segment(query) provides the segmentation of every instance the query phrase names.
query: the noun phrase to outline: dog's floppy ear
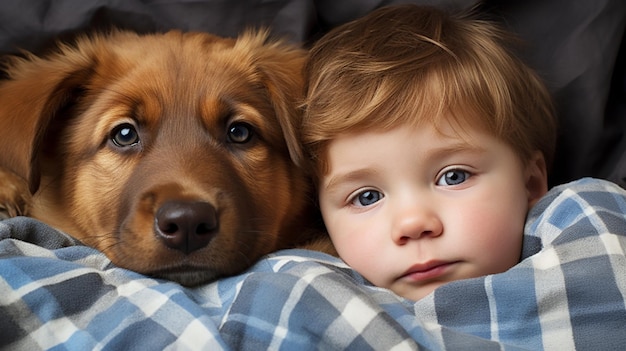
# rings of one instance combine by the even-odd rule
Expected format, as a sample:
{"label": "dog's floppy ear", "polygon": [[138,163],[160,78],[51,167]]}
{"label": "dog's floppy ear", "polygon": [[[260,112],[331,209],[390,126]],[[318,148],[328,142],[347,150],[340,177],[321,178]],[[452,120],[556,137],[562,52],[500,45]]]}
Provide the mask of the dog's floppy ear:
{"label": "dog's floppy ear", "polygon": [[13,172],[18,176],[26,180],[32,193],[37,191],[40,181],[39,157],[43,140],[54,118],[74,97],[93,67],[93,61],[86,52],[64,47],[60,51],[43,59],[27,53],[25,57],[12,57],[7,60],[6,71],[9,80],[0,82],[0,166]]}
{"label": "dog's floppy ear", "polygon": [[268,39],[269,31],[265,30],[245,32],[236,45],[243,43],[256,46],[255,63],[260,70],[265,79],[265,83],[278,120],[281,126],[291,158],[296,165],[301,166],[304,154],[298,141],[299,125],[301,121],[301,111],[299,107],[303,99],[304,84],[302,71],[306,54],[305,50],[293,44],[289,44],[285,41]]}

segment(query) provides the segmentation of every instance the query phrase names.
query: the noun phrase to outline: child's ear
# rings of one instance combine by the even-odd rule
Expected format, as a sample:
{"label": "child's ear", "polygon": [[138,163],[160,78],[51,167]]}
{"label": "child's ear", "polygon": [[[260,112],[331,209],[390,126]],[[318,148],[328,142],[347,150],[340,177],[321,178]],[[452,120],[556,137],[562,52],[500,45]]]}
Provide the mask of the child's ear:
{"label": "child's ear", "polygon": [[548,190],[547,169],[545,159],[542,152],[536,150],[526,164],[525,172],[526,186],[528,197],[528,203],[530,209],[541,197],[546,194]]}

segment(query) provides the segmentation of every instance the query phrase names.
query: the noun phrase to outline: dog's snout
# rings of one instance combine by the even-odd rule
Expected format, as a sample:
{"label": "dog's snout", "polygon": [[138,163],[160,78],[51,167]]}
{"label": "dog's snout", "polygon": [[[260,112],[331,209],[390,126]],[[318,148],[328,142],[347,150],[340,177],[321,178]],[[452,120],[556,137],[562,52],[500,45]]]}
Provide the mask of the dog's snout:
{"label": "dog's snout", "polygon": [[155,218],[155,231],[165,245],[173,249],[179,250],[187,254],[202,248],[206,246],[213,238],[217,232],[218,222],[215,208],[211,204],[204,202],[176,201],[168,201],[161,206],[157,211]]}

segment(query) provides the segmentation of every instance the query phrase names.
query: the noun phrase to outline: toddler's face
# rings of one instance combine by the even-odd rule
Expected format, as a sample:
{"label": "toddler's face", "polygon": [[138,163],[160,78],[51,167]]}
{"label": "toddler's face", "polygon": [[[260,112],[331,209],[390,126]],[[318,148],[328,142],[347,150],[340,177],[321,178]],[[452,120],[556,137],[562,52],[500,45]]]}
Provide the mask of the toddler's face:
{"label": "toddler's face", "polygon": [[540,182],[545,182],[545,169],[532,162],[526,167],[510,147],[497,139],[477,131],[464,132],[462,139],[449,125],[443,125],[437,130],[428,126],[413,128],[404,126],[388,131],[344,135],[330,143],[327,153],[330,171],[321,178],[319,195],[321,208],[328,231],[341,258],[375,285],[387,288],[404,297],[415,300],[420,299],[442,284],[455,280],[503,272],[516,264],[520,258],[524,223],[529,207],[546,191],[529,188],[531,177],[544,177]]}

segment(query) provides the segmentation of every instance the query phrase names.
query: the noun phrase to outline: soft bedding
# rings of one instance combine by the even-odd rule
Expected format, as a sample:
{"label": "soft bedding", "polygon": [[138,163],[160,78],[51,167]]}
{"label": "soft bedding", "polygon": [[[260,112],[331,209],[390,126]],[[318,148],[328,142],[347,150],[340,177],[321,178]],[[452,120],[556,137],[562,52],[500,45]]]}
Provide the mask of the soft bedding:
{"label": "soft bedding", "polygon": [[150,278],[113,266],[105,256],[32,219],[16,218],[0,222],[0,346],[12,349],[35,350],[139,349],[216,350],[220,349],[263,350],[351,349],[356,350],[469,350],[542,350],[616,350],[626,344],[626,191],[602,180],[585,179],[552,189],[531,211],[525,233],[523,261],[505,273],[449,283],[417,303],[403,299],[384,289],[374,287],[336,258],[307,250],[284,250],[266,257],[245,273],[194,288],[186,288],[174,283]]}

